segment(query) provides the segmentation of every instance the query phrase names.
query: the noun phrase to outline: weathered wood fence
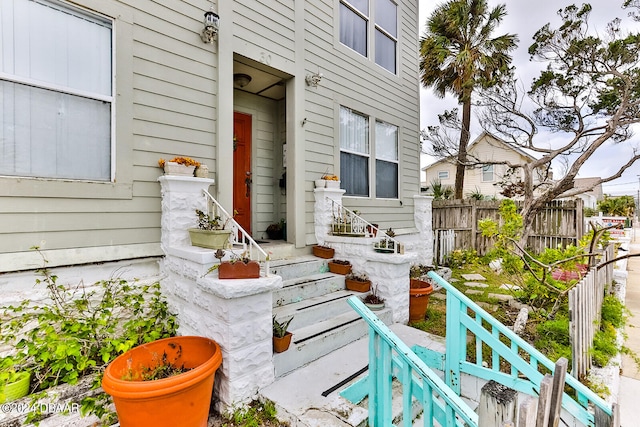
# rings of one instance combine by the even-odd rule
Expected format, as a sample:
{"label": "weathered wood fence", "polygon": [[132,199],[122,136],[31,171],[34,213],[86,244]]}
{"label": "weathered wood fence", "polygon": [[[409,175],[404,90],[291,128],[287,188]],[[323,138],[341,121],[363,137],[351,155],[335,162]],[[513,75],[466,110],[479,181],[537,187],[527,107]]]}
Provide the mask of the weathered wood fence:
{"label": "weathered wood fence", "polygon": [[[606,287],[613,279],[614,262],[601,267],[592,267],[587,274],[569,293],[570,338],[572,350],[572,375],[577,378],[585,376],[591,368],[591,356],[589,351],[593,344],[593,340],[596,332],[600,326],[601,309]],[[614,258],[614,245],[610,245],[604,250],[600,265]]]}
{"label": "weathered wood fence", "polygon": [[[520,400],[518,412],[516,408],[518,397],[516,391],[490,380],[481,390],[480,403],[478,407],[478,427],[556,427],[560,425],[561,419],[561,403],[567,370],[568,360],[560,357],[556,363],[553,375],[545,374],[540,384],[538,397],[528,396]],[[620,427],[619,414],[619,409],[615,403],[612,406],[612,415],[608,416],[596,406],[594,410],[594,422],[595,426]]]}
{"label": "weathered wood fence", "polygon": [[[479,255],[484,255],[493,245],[492,239],[484,237],[478,227],[478,222],[487,217],[499,222],[499,210],[500,201],[452,200],[438,200],[433,202],[433,226],[434,234],[437,238],[439,230],[452,230],[455,234],[455,242],[454,249],[475,249]],[[579,199],[567,201],[554,201],[549,203],[535,218],[531,226],[533,231],[529,237],[528,246],[535,253],[541,252],[546,248],[559,246],[564,247],[570,244],[576,244],[584,233],[583,208],[583,201]]]}
{"label": "weathered wood fence", "polygon": [[445,263],[446,258],[455,248],[455,231],[450,229],[448,230],[434,230],[434,263],[437,265],[441,265]]}

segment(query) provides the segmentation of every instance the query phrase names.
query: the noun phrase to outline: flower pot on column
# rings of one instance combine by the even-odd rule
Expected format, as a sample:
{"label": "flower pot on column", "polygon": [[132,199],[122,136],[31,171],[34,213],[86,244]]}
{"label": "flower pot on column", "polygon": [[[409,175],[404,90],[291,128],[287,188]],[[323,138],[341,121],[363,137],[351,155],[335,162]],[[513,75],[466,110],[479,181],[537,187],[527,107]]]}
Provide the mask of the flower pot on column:
{"label": "flower pot on column", "polygon": [[260,278],[260,264],[255,261],[248,261],[238,260],[232,262],[226,261],[221,263],[218,268],[218,275],[219,279],[239,279]]}
{"label": "flower pot on column", "polygon": [[429,301],[430,295],[433,291],[432,285],[428,282],[417,279],[410,279],[410,289],[409,312],[409,321],[412,322],[424,320]]}
{"label": "flower pot on column", "polygon": [[[215,373],[222,361],[221,349],[215,341],[204,337],[189,336],[162,339],[136,347],[114,359],[106,368],[102,382],[102,387],[113,399],[121,427],[159,426],[161,425],[206,427],[208,418]],[[183,367],[186,372],[160,379],[145,380],[150,373],[169,364],[174,368]]]}
{"label": "flower pot on column", "polygon": [[188,229],[192,246],[194,246],[212,249],[225,249],[229,247],[229,238],[232,232],[231,230],[205,230],[193,228]]}

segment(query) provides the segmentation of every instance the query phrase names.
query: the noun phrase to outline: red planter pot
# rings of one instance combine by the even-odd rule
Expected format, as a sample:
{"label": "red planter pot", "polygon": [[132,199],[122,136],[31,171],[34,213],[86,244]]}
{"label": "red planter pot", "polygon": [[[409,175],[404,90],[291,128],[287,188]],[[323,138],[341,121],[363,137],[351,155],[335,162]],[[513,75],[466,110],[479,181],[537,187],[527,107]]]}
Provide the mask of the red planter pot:
{"label": "red planter pot", "polygon": [[313,246],[313,255],[324,259],[330,259],[334,257],[335,251],[333,248],[329,248],[316,245],[317,246]]}
{"label": "red planter pot", "polygon": [[347,290],[349,290],[359,292],[366,292],[370,291],[371,281],[361,281],[350,279],[345,279],[345,285]]}
{"label": "red planter pot", "polygon": [[[221,349],[215,341],[204,337],[189,336],[162,339],[136,347],[114,359],[106,368],[102,382],[102,387],[113,399],[121,427],[183,426],[206,427],[208,418],[215,373],[222,361]],[[141,378],[141,373],[145,367],[155,367],[165,352],[169,361],[176,366],[183,366],[189,371],[167,378],[147,381],[137,380],[122,380],[127,377]]]}
{"label": "red planter pot", "polygon": [[285,351],[289,348],[291,341],[292,337],[292,333],[291,332],[287,332],[284,337],[273,337],[273,351],[276,353],[280,353]]}
{"label": "red planter pot", "polygon": [[251,261],[245,264],[243,261],[239,261],[237,262],[222,262],[218,269],[218,275],[219,279],[235,279],[258,278],[260,277],[260,264],[255,261]]}
{"label": "red planter pot", "polygon": [[350,273],[351,271],[352,266],[350,264],[344,265],[346,264],[340,264],[332,262],[329,262],[328,265],[330,272],[337,274],[345,275]]}
{"label": "red planter pot", "polygon": [[410,289],[409,312],[409,321],[412,322],[424,320],[429,301],[430,295],[433,291],[433,286],[428,282],[418,279],[410,279]]}

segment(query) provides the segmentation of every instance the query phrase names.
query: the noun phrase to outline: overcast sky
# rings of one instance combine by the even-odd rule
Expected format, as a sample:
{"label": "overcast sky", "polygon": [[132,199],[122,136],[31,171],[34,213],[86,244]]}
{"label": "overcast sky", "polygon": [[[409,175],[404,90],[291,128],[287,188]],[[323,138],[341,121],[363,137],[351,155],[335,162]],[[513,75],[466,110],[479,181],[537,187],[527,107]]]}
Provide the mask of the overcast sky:
{"label": "overcast sky", "polygon": [[[494,7],[500,3],[506,4],[507,15],[494,34],[514,33],[519,36],[519,46],[514,55],[514,63],[519,80],[525,82],[527,89],[533,77],[537,75],[542,66],[540,63],[530,62],[527,50],[532,41],[532,37],[537,30],[549,21],[553,27],[557,27],[560,21],[556,11],[572,3],[579,4],[583,3],[564,0],[536,0],[532,1],[516,0],[489,0],[489,7]],[[614,146],[610,144],[583,167],[578,177],[599,176],[609,176],[622,164],[626,162],[630,156],[632,146],[640,147],[640,129],[637,129],[633,139],[621,145]],[[437,124],[437,115],[448,109],[456,107],[455,99],[449,96],[443,100],[436,97],[431,89],[423,89],[421,91],[421,129]],[[622,0],[594,0],[590,2],[593,7],[590,18],[591,28],[603,33],[608,22],[615,17],[626,18],[627,11],[621,8]],[[604,193],[614,195],[628,194],[635,196],[640,189],[640,160],[619,179],[604,185]],[[420,10],[421,36],[424,30],[424,25],[430,14],[441,1],[420,0]],[[480,125],[472,123],[472,140],[481,133]],[[424,166],[434,160],[424,156],[422,160]],[[631,24],[635,31],[640,31],[640,24]],[[629,23],[629,18],[622,21]],[[556,174],[559,168],[555,167]]]}

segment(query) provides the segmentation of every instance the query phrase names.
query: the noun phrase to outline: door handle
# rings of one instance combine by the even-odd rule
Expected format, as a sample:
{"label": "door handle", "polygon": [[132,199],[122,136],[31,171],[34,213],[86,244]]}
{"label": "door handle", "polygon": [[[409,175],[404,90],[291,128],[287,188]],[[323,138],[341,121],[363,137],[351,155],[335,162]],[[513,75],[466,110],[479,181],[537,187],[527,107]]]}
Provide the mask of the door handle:
{"label": "door handle", "polygon": [[252,177],[252,173],[249,171],[247,171],[246,174],[245,182],[246,188],[246,197],[249,197],[251,192]]}

